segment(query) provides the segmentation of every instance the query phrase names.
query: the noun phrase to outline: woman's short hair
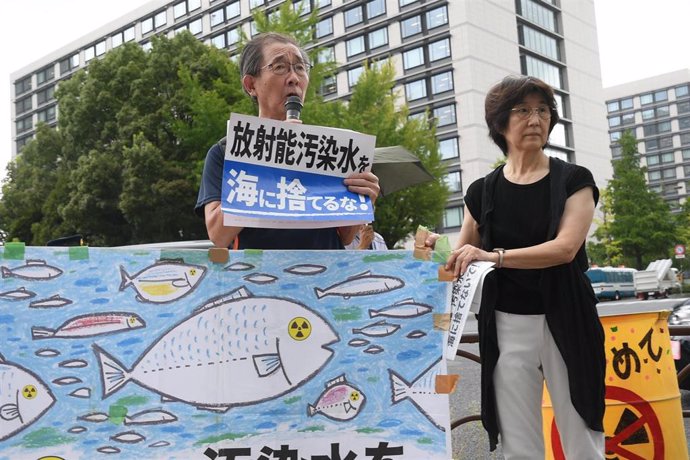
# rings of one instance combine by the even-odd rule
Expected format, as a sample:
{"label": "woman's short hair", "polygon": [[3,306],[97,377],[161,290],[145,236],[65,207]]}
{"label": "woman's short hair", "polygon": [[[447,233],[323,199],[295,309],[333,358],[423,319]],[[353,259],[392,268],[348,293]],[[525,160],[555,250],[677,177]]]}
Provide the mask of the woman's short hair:
{"label": "woman's short hair", "polygon": [[545,102],[551,109],[551,117],[548,133],[550,134],[559,119],[553,88],[536,77],[520,75],[509,75],[490,89],[485,100],[485,118],[489,131],[489,135],[496,145],[507,155],[508,147],[503,133],[505,132],[508,126],[512,108],[521,103],[528,94],[537,94],[543,98]]}

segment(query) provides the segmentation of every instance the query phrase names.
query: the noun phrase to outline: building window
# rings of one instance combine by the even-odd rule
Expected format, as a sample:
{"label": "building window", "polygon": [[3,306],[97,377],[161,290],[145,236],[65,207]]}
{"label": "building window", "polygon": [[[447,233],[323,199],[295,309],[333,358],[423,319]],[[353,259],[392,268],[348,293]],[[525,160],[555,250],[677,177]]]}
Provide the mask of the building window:
{"label": "building window", "polygon": [[294,11],[300,13],[300,16],[308,15],[311,11],[311,5],[310,0],[297,0],[293,5]]}
{"label": "building window", "polygon": [[450,42],[448,38],[429,44],[429,57],[431,62],[439,60],[445,58],[450,57],[451,53],[450,48]]}
{"label": "building window", "polygon": [[134,40],[135,36],[135,31],[133,26],[125,30],[117,33],[111,37],[112,48],[116,48],[126,42]]}
{"label": "building window", "polygon": [[656,91],[654,94],[654,98],[655,102],[667,101],[668,99],[668,93],[665,89],[660,91]]}
{"label": "building window", "polygon": [[367,3],[367,14],[368,18],[373,18],[382,15],[386,13],[385,0],[373,0]]}
{"label": "building window", "polygon": [[174,19],[177,19],[187,14],[187,6],[185,1],[178,3],[173,6],[173,15]]}
{"label": "building window", "polygon": [[195,20],[190,23],[189,24],[189,30],[192,34],[193,35],[197,35],[201,33],[202,31],[202,19],[200,18],[196,20]]}
{"label": "building window", "polygon": [[558,122],[554,127],[551,133],[550,132],[548,143],[555,145],[563,146],[567,146],[566,130],[564,125]]}
{"label": "building window", "polygon": [[627,114],[623,114],[621,117],[621,123],[622,125],[626,125],[633,124],[635,121],[635,114],[633,113],[629,113]]}
{"label": "building window", "polygon": [[654,102],[653,95],[652,93],[650,93],[646,94],[640,95],[640,101],[641,105],[645,105],[650,104]]}
{"label": "building window", "polygon": [[675,88],[675,94],[677,99],[681,97],[685,97],[688,96],[689,92],[689,88],[688,84],[683,86],[679,86]]}
{"label": "building window", "polygon": [[316,25],[316,37],[319,38],[334,34],[333,33],[333,19],[331,16],[320,21]]}
{"label": "building window", "polygon": [[675,156],[673,152],[669,152],[661,154],[661,162],[662,164],[669,163],[673,163],[675,160]]}
{"label": "building window", "polygon": [[405,70],[420,66],[424,64],[424,54],[423,49],[424,48],[421,47],[410,50],[403,53],[403,66]]}
{"label": "building window", "polygon": [[611,142],[615,142],[619,140],[621,136],[621,132],[619,131],[614,131],[609,134]]}
{"label": "building window", "polygon": [[416,2],[420,0],[399,0],[399,6],[402,7]]}
{"label": "building window", "polygon": [[610,128],[616,127],[620,126],[621,122],[621,120],[619,116],[615,116],[613,117],[609,117],[608,120],[608,124]]}
{"label": "building window", "polygon": [[334,47],[326,47],[320,50],[316,58],[316,62],[320,63],[335,62],[335,54]]}
{"label": "building window", "polygon": [[455,104],[445,106],[433,109],[433,116],[436,118],[438,127],[454,124],[456,123]]}
{"label": "building window", "polygon": [[55,120],[56,116],[56,107],[57,106],[53,105],[37,113],[37,118],[38,122],[44,122],[48,123]]}
{"label": "building window", "polygon": [[680,130],[683,130],[690,129],[690,117],[684,117],[678,119],[679,127]]}
{"label": "building window", "polygon": [[641,112],[642,118],[644,120],[649,120],[654,118],[655,117],[655,113],[654,109],[646,109]]}
{"label": "building window", "polygon": [[686,113],[690,112],[690,101],[682,101],[684,102],[679,102],[676,104],[677,108],[677,111],[679,114]]}
{"label": "building window", "polygon": [[607,109],[609,113],[612,112],[619,111],[620,109],[619,105],[619,101],[613,101],[607,103]]}
{"label": "building window", "polygon": [[15,83],[15,95],[19,95],[25,93],[30,90],[32,89],[31,77],[30,76],[16,82]]}
{"label": "building window", "polygon": [[266,3],[265,2],[264,0],[249,0],[249,3],[250,9],[253,9],[257,7],[262,6]]}
{"label": "building window", "polygon": [[426,97],[427,96],[426,79],[421,79],[411,82],[407,83],[405,86],[405,92],[407,101],[411,101]]}
{"label": "building window", "polygon": [[557,23],[555,13],[551,10],[541,5],[533,0],[520,0],[518,4],[519,5],[519,9],[518,13],[526,19],[551,32],[558,32],[556,25]]}
{"label": "building window", "polygon": [[686,149],[682,150],[682,156],[684,161],[690,160],[690,149]]}
{"label": "building window", "polygon": [[658,155],[647,155],[646,158],[646,162],[647,166],[654,166],[659,164],[660,163],[660,159]]}
{"label": "building window", "polygon": [[443,73],[432,76],[431,81],[432,93],[437,94],[453,90],[453,78],[452,71],[448,71]]}
{"label": "building window", "polygon": [[191,12],[201,8],[201,0],[188,0],[188,11]]}
{"label": "building window", "polygon": [[521,44],[528,48],[554,60],[560,60],[558,48],[558,43],[556,39],[534,29],[526,26],[521,26],[520,28],[521,38]]}
{"label": "building window", "polygon": [[150,17],[143,20],[142,19],[141,25],[141,29],[142,35],[144,35],[152,31],[153,29],[153,17]]}
{"label": "building window", "polygon": [[78,52],[70,57],[64,59],[60,61],[60,70],[62,76],[74,69],[79,67],[80,62]]}
{"label": "building window", "polygon": [[412,114],[408,115],[408,120],[413,121],[417,121],[423,124],[427,123],[428,119],[427,114],[424,110],[423,112],[419,112]]}
{"label": "building window", "polygon": [[237,17],[241,15],[240,3],[241,2],[237,1],[230,4],[225,7],[225,14],[226,20],[229,20]]}
{"label": "building window", "polygon": [[655,109],[657,118],[668,117],[670,114],[670,110],[668,105],[664,105],[666,106],[660,106]]}
{"label": "building window", "polygon": [[345,27],[351,27],[355,25],[363,22],[363,10],[361,6],[350,9],[344,12],[344,19]]}
{"label": "building window", "polygon": [[443,221],[443,225],[444,229],[452,228],[461,226],[463,217],[463,207],[449,207],[444,210]]}
{"label": "building window", "polygon": [[355,85],[356,85],[359,78],[363,73],[365,68],[361,66],[356,68],[348,70],[348,83],[351,90]]}
{"label": "building window", "polygon": [[321,95],[325,96],[328,95],[333,94],[337,92],[337,80],[335,76],[331,75],[324,78],[321,87]]}
{"label": "building window", "polygon": [[675,167],[673,168],[662,169],[662,175],[663,179],[671,179],[676,178],[676,169]]}
{"label": "building window", "polygon": [[383,27],[383,28],[373,31],[368,34],[369,46],[370,49],[374,49],[388,44],[388,32],[387,27]]}
{"label": "building window", "polygon": [[161,11],[154,16],[154,25],[156,29],[159,29],[167,24],[167,12],[165,11]]}
{"label": "building window", "polygon": [[17,115],[21,114],[28,111],[32,109],[32,98],[33,97],[29,96],[25,98],[20,100],[15,103],[15,111]]}
{"label": "building window", "polygon": [[659,138],[659,148],[662,149],[668,149],[673,147],[673,141],[671,136],[665,136],[667,137],[663,137]]}
{"label": "building window", "polygon": [[553,87],[558,88],[562,88],[560,70],[558,67],[529,55],[524,56],[524,67],[523,72],[527,75],[537,77]]}
{"label": "building window", "polygon": [[360,36],[349,40],[346,43],[346,51],[347,57],[351,57],[364,52],[365,50],[364,36]]}
{"label": "building window", "polygon": [[41,70],[36,73],[37,85],[41,85],[46,82],[54,79],[54,66],[52,65]]}
{"label": "building window", "polygon": [[439,153],[442,160],[457,158],[459,157],[458,141],[457,137],[453,137],[455,138],[446,139],[439,141]]}
{"label": "building window", "polygon": [[401,32],[401,37],[404,38],[421,33],[422,31],[422,25],[421,16],[415,16],[404,20],[400,22]]}
{"label": "building window", "polygon": [[37,92],[37,102],[39,106],[45,103],[54,99],[54,94],[55,86],[50,86],[41,91]]}
{"label": "building window", "polygon": [[430,30],[443,25],[448,24],[448,20],[447,7],[443,6],[438,8],[431,10],[426,13],[426,17],[427,29]]}
{"label": "building window", "polygon": [[16,141],[16,152],[21,153],[24,147],[28,142],[28,141],[32,139],[32,136],[27,136]]}
{"label": "building window", "polygon": [[224,10],[223,8],[210,12],[210,23],[211,27],[214,27],[224,22]]}
{"label": "building window", "polygon": [[461,183],[461,176],[459,171],[454,171],[456,172],[451,172],[445,175],[443,179],[450,192],[453,193],[459,192],[462,190]]}
{"label": "building window", "polygon": [[658,171],[649,171],[648,174],[648,179],[650,182],[653,181],[657,181],[661,179],[661,171],[657,170]]}
{"label": "building window", "polygon": [[315,2],[317,7],[319,8],[323,8],[331,5],[331,0],[316,0]]}
{"label": "building window", "polygon": [[218,35],[211,38],[211,44],[217,48],[221,49],[226,47],[226,38],[225,34],[220,34],[222,35]]}
{"label": "building window", "polygon": [[29,116],[22,119],[16,121],[16,132],[18,133],[22,133],[32,129],[33,125],[32,116]]}

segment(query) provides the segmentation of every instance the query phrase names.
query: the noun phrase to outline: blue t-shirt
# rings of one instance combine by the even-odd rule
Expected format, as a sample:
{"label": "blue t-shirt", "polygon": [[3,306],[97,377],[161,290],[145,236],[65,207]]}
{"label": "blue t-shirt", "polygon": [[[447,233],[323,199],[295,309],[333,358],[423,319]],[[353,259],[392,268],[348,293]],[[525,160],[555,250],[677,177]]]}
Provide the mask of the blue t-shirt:
{"label": "blue t-shirt", "polygon": [[[309,229],[276,229],[254,228],[244,227],[238,235],[238,249],[311,249],[315,250],[328,249],[344,249],[337,228]],[[224,140],[211,146],[207,154],[195,209],[196,214],[203,217],[205,204],[215,201],[221,201],[222,181],[224,158]]]}

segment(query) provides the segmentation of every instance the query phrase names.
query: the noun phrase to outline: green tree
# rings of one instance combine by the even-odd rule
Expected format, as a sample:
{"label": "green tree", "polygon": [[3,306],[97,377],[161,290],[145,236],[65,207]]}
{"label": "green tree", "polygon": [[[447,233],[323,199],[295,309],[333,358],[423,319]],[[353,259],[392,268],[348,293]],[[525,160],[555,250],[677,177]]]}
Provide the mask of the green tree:
{"label": "green tree", "polygon": [[594,218],[597,225],[594,235],[597,241],[589,241],[587,244],[587,252],[592,264],[603,266],[616,266],[622,264],[623,260],[620,245],[618,241],[613,239],[611,235],[612,211],[612,205],[610,195],[607,189],[601,190],[599,201],[599,208],[602,214],[601,218]]}
{"label": "green tree", "polygon": [[621,158],[613,161],[613,178],[609,181],[607,189],[610,199],[612,219],[608,228],[602,230],[600,239],[616,241],[619,245],[623,260],[626,264],[642,270],[650,260],[669,257],[675,241],[675,223],[668,205],[658,194],[649,190],[645,180],[645,168],[640,166],[637,148],[637,141],[632,133],[626,131],[619,140],[621,147]]}

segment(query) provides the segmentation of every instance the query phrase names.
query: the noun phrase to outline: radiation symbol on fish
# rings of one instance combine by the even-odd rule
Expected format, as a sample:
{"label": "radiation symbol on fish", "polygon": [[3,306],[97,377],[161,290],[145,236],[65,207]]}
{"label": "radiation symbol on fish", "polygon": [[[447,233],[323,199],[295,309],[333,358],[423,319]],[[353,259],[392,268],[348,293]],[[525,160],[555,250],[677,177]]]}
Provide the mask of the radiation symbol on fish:
{"label": "radiation symbol on fish", "polygon": [[138,322],[137,321],[136,317],[132,316],[130,316],[128,320],[128,321],[130,325],[134,325]]}
{"label": "radiation symbol on fish", "polygon": [[[606,399],[614,403],[607,405],[607,416],[611,410],[614,417],[606,417],[613,420],[615,425],[604,426],[606,434],[605,446],[606,458],[611,460],[626,458],[657,460],[664,460],[664,439],[659,420],[651,404],[633,391],[622,387],[606,386]],[[553,454],[556,460],[564,460],[565,457],[560,440],[560,436],[554,418],[551,425],[551,438]]]}
{"label": "radiation symbol on fish", "polygon": [[349,399],[354,402],[354,401],[358,401],[360,398],[360,393],[357,391],[353,391],[352,393],[351,391],[350,397]]}
{"label": "radiation symbol on fish", "polygon": [[34,399],[37,397],[37,390],[35,386],[33,385],[25,385],[22,390],[22,394],[24,398],[29,400]]}
{"label": "radiation symbol on fish", "polygon": [[301,341],[306,339],[310,336],[312,329],[310,322],[305,318],[301,317],[297,317],[290,321],[289,329],[289,333],[290,337],[298,341]]}
{"label": "radiation symbol on fish", "polygon": [[189,272],[191,276],[195,276],[196,274],[196,269],[192,268]]}

